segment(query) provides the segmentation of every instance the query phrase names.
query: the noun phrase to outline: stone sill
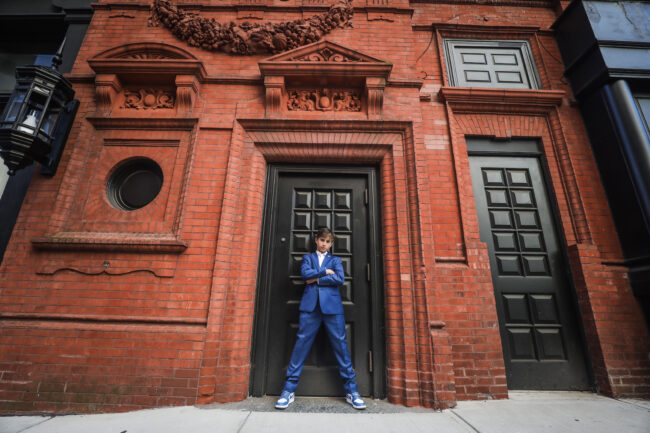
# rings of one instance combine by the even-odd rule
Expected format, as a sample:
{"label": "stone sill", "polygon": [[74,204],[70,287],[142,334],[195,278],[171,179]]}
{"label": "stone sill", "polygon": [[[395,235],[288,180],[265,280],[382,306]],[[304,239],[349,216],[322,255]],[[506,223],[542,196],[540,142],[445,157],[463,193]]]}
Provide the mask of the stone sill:
{"label": "stone sill", "polygon": [[32,246],[38,250],[80,251],[78,250],[93,251],[159,253],[181,253],[187,249],[188,243],[168,234],[152,234],[118,233],[88,232],[84,233],[74,232],[61,232],[51,236],[39,237],[31,239]]}
{"label": "stone sill", "polygon": [[544,114],[562,105],[564,100],[568,100],[566,92],[562,90],[511,89],[470,87],[441,87],[438,98],[450,105],[455,113],[475,113],[479,112],[521,114]]}

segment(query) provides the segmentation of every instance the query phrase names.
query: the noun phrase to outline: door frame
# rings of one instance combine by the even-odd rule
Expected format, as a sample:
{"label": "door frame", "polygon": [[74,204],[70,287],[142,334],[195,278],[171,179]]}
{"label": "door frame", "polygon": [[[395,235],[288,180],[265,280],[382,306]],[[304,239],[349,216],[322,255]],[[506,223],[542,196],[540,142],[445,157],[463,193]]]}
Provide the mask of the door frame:
{"label": "door frame", "polygon": [[268,333],[270,319],[270,295],[272,255],[263,253],[274,245],[275,235],[273,230],[278,197],[278,181],[281,174],[300,174],[307,175],[320,173],[365,176],[367,180],[368,190],[368,244],[370,267],[370,315],[372,323],[370,328],[371,342],[370,346],[373,354],[372,367],[372,398],[386,398],[386,370],[385,319],[383,285],[383,261],[381,239],[381,207],[379,201],[380,193],[377,173],[379,168],[372,166],[360,166],[292,164],[268,164],[267,169],[260,252],[259,254],[252,342],[251,347],[251,364],[249,386],[249,394],[253,396],[265,395],[266,374],[281,374],[282,372],[268,372]]}
{"label": "door frame", "polygon": [[[571,302],[571,311],[573,312],[581,348],[583,352],[586,371],[589,384],[592,390],[596,389],[595,375],[591,356],[589,350],[582,316],[579,305],[575,283],[571,270],[571,264],[568,253],[567,242],[553,183],[541,140],[535,137],[514,137],[507,139],[497,139],[493,136],[466,135],[465,139],[468,157],[475,156],[520,157],[532,157],[538,160],[543,183],[548,197],[551,217],[555,226],[564,271],[563,276],[567,280],[568,298]],[[492,279],[492,272],[489,273]],[[498,330],[501,336],[501,329]],[[475,208],[475,213],[479,212]]]}

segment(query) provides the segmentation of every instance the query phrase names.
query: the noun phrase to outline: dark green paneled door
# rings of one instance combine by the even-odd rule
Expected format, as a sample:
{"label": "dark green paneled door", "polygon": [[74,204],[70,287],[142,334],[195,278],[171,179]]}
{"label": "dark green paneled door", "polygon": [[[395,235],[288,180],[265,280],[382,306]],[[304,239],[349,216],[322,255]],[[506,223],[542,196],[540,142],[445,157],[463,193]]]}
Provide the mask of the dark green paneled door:
{"label": "dark green paneled door", "polygon": [[[273,177],[269,183],[262,263],[264,269],[260,279],[253,376],[253,395],[277,394],[281,392],[286,370],[298,329],[299,303],[305,286],[299,274],[302,255],[315,251],[313,237],[317,229],[324,226],[333,229],[337,237],[331,251],[342,259],[345,273],[345,284],[341,287],[348,341],[360,391],[364,395],[377,395],[372,356],[374,346],[381,341],[378,314],[374,314],[373,302],[378,302],[379,293],[373,293],[372,275],[377,264],[373,260],[377,255],[373,230],[375,225],[372,210],[375,200],[370,200],[373,189],[369,183],[374,179],[374,171],[358,174],[331,169],[335,171],[328,174],[314,174],[297,171],[271,170]],[[306,362],[296,394],[304,396],[341,396],[343,390],[336,363],[324,329],[321,328]]]}
{"label": "dark green paneled door", "polygon": [[479,221],[481,238],[488,246],[509,389],[578,390],[589,389],[589,383],[580,331],[577,325],[575,303],[567,276],[567,272],[540,161],[538,157],[470,155],[470,165]]}

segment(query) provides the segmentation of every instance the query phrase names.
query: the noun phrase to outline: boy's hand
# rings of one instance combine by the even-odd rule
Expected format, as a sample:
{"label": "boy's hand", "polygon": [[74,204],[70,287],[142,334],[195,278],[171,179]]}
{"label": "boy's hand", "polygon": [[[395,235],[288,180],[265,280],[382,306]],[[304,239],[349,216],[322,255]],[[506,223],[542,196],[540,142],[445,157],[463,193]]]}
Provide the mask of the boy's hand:
{"label": "boy's hand", "polygon": [[326,269],[326,274],[328,275],[332,275],[336,273],[334,271],[330,269]]}
{"label": "boy's hand", "polygon": [[312,278],[314,279],[310,279],[305,281],[307,285],[308,284],[311,284],[317,282],[317,278]]}

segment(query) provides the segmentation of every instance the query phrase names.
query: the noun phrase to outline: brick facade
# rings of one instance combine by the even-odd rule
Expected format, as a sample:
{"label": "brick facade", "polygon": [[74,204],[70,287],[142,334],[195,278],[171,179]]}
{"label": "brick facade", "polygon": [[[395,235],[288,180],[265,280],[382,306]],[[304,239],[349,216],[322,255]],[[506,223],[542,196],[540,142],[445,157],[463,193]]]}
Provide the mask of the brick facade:
{"label": "brick facade", "polygon": [[[354,1],[354,28],[335,29],[323,40],[393,65],[386,83],[366,79],[367,92],[378,92],[379,102],[367,95],[362,112],[287,111],[274,115],[270,107],[282,84],[262,76],[258,64],[272,55],[236,56],[187,46],[163,27],[148,27],[149,3],[99,1],[70,78],[81,103],[58,173],[52,178],[37,176],[33,179],[0,271],[0,413],[125,411],[138,408],[241,400],[249,394],[253,327],[267,165],[276,162],[372,165],[378,168],[381,204],[388,400],[398,404],[444,408],[466,399],[507,398],[508,392],[487,248],[480,239],[465,136],[538,138],[543,148],[570,267],[596,389],[606,395],[650,397],[649,339],[640,310],[628,286],[614,226],[578,110],[572,100],[550,27],[562,2],[536,1],[452,2]],[[528,40],[544,91],[449,87],[441,41],[443,37]],[[151,204],[131,213],[115,209],[105,197],[106,183],[118,161],[144,155],[160,164],[164,176],[163,189]],[[326,10],[325,2],[301,0],[227,3],[215,0],[188,4],[188,9],[223,22],[297,20]],[[126,108],[123,92],[145,87],[176,96],[174,108]]]}

